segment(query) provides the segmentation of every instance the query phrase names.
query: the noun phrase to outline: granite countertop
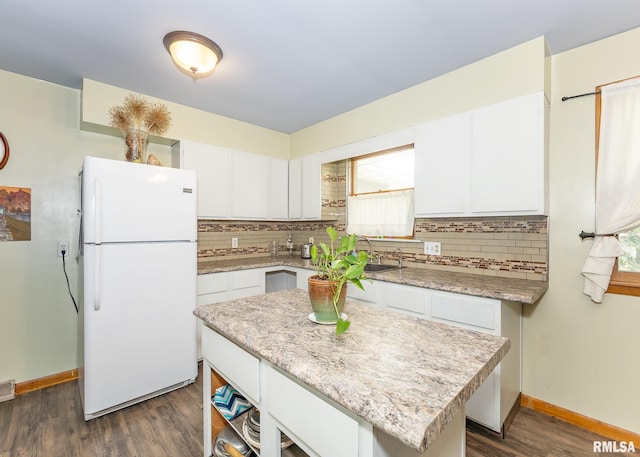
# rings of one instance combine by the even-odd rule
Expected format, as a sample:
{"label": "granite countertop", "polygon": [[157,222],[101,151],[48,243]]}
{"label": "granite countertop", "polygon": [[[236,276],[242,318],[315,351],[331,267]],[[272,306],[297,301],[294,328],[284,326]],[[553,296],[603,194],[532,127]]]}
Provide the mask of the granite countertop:
{"label": "granite countertop", "polygon": [[[444,291],[530,304],[534,303],[545,293],[548,288],[547,282],[482,275],[435,270],[409,266],[401,269],[395,269],[377,273],[367,273],[367,277],[371,279]],[[266,267],[288,266],[298,268],[314,269],[309,259],[304,259],[294,256],[281,255],[274,257],[259,257],[224,260],[207,261],[198,263],[198,274],[203,274],[246,269]]]}
{"label": "granite countertop", "polygon": [[335,336],[335,326],[315,324],[307,318],[311,310],[306,290],[293,289],[198,307],[194,313],[214,330],[260,358],[268,361],[281,370],[419,452],[428,448],[509,350],[511,344],[508,339],[373,308],[347,301],[345,310],[351,323],[349,330],[341,336]]}

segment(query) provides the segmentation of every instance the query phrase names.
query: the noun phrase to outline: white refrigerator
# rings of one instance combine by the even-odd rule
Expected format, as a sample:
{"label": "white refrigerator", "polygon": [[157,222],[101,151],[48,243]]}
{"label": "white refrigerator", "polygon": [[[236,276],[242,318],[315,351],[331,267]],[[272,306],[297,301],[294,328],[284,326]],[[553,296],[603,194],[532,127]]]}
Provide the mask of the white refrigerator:
{"label": "white refrigerator", "polygon": [[85,421],[192,383],[197,376],[196,318],[193,314],[196,304],[197,256],[196,176],[192,171],[90,157],[85,157],[81,176],[81,220],[79,250],[79,385]]}

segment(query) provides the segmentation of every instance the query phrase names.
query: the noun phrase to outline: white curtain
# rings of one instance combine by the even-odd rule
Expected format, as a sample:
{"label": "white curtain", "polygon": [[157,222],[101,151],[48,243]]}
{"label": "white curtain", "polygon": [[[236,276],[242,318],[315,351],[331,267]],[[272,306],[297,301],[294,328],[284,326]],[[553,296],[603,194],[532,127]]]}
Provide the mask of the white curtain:
{"label": "white curtain", "polygon": [[[595,231],[599,234],[618,234],[640,226],[640,77],[601,87],[601,110],[599,150],[596,182]],[[609,284],[616,257],[625,254],[616,237],[608,236],[595,237],[588,257],[582,269],[585,278],[584,293],[590,296],[594,302],[600,303]]]}
{"label": "white curtain", "polygon": [[409,236],[413,234],[414,220],[414,190],[409,190],[354,196],[349,196],[347,202],[348,220],[347,233],[370,236]]}

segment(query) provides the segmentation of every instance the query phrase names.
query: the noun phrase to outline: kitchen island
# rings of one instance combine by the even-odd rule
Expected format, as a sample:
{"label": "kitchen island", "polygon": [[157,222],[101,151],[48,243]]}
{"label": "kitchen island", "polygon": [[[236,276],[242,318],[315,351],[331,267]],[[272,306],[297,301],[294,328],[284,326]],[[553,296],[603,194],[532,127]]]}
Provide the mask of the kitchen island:
{"label": "kitchen island", "polygon": [[[194,314],[205,324],[202,334],[204,365],[204,402],[209,405],[210,389],[209,368],[217,372],[261,410],[261,452],[262,457],[279,456],[279,430],[287,434],[307,455],[324,457],[363,456],[395,457],[425,455],[464,456],[464,405],[509,350],[509,339],[347,302],[345,310],[352,324],[347,333],[337,338],[334,326],[315,324],[309,320],[310,307],[306,290],[293,289],[198,307]],[[205,407],[205,455],[211,455],[210,408]]]}

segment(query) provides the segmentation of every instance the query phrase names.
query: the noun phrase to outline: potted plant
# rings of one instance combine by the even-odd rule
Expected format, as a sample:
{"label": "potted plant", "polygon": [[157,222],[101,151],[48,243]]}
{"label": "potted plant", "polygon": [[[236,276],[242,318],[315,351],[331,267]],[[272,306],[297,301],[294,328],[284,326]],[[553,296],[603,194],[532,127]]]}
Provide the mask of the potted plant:
{"label": "potted plant", "polygon": [[355,253],[357,238],[355,234],[340,237],[337,243],[338,235],[336,228],[330,226],[326,230],[330,239],[330,244],[323,243],[315,244],[311,247],[311,259],[316,268],[317,274],[309,278],[309,296],[317,321],[336,322],[336,334],[339,335],[345,332],[350,326],[350,322],[343,318],[344,303],[346,296],[346,283],[350,282],[360,289],[364,290],[361,280],[365,279],[364,269],[368,261],[368,253],[364,251]]}

